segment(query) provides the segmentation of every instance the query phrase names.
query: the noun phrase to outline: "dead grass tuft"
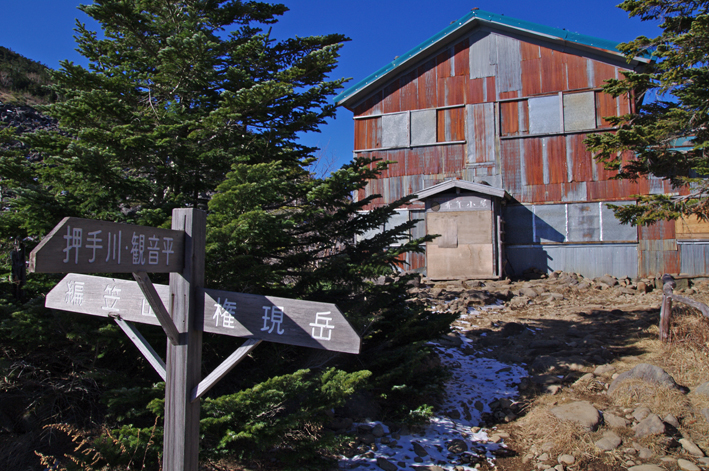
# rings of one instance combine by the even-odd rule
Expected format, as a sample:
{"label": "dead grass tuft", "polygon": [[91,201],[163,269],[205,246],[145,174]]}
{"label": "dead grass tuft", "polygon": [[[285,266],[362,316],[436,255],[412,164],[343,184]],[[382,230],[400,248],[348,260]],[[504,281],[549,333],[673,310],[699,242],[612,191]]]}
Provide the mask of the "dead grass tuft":
{"label": "dead grass tuft", "polygon": [[654,413],[663,418],[669,414],[673,415],[678,419],[684,417],[690,405],[690,403],[686,395],[679,390],[665,386],[659,386],[656,384],[637,379],[630,379],[621,383],[614,391],[612,397],[614,405],[623,408],[634,408],[641,404],[647,406]]}

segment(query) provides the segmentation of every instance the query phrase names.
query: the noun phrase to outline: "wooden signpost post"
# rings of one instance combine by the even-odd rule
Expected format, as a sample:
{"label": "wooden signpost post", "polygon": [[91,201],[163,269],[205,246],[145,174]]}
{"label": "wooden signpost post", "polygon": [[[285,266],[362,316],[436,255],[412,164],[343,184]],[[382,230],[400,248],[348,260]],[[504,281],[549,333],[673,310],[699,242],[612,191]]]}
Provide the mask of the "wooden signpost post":
{"label": "wooden signpost post", "polygon": [[[204,267],[206,216],[202,210],[176,209],[173,213],[172,229],[168,230],[76,218],[64,218],[30,255],[30,272],[53,273],[70,273],[46,296],[46,307],[112,318],[120,326],[166,383],[163,469],[167,471],[196,471],[198,466],[199,422],[199,399],[262,341],[266,341],[359,354],[360,338],[334,304],[204,289]],[[201,381],[202,332],[247,338],[244,343],[218,367]],[[145,340],[131,322],[160,325],[168,336],[166,362]],[[87,275],[87,273],[132,273],[136,281],[131,281]],[[170,285],[152,285],[149,272],[170,273]]]}

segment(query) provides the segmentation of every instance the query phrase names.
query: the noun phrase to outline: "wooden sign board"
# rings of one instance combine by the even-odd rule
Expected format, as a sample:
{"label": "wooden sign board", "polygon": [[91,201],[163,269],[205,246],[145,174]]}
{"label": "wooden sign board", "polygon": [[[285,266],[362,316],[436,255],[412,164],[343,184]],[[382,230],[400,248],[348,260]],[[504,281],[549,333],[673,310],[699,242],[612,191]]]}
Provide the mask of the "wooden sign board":
{"label": "wooden sign board", "polygon": [[[359,353],[360,338],[336,306],[332,304],[215,290],[203,289],[204,313],[201,324],[194,327],[205,332],[238,337],[259,339],[271,342],[350,353]],[[46,297],[45,307],[104,317],[117,316],[128,321],[156,325],[160,324],[137,282],[72,273],[67,275]],[[160,284],[154,286],[164,305],[168,306],[169,286]]]}
{"label": "wooden sign board", "polygon": [[62,220],[41,242],[30,254],[29,271],[37,273],[121,273],[144,272],[158,273],[181,272],[184,264],[184,232],[180,231],[86,219],[67,217]]}

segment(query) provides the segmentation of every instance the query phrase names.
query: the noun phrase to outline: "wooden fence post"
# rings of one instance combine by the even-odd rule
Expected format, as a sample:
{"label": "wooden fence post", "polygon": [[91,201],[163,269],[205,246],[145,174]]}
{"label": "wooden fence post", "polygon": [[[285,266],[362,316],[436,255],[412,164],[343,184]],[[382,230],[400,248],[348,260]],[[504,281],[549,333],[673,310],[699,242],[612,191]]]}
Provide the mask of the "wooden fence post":
{"label": "wooden fence post", "polygon": [[662,276],[663,288],[663,293],[659,334],[660,339],[663,343],[669,339],[669,331],[671,318],[673,290],[676,286],[676,283],[671,275],[666,274]]}
{"label": "wooden fence post", "polygon": [[198,471],[200,401],[191,401],[192,390],[200,383],[201,375],[202,331],[196,328],[197,317],[204,311],[203,296],[197,296],[198,290],[204,286],[206,213],[196,209],[174,209],[172,216],[172,229],[185,231],[184,258],[184,269],[182,273],[170,273],[170,286],[169,311],[179,334],[179,341],[177,345],[167,342],[167,373],[165,397],[165,412],[163,466],[163,471]]}

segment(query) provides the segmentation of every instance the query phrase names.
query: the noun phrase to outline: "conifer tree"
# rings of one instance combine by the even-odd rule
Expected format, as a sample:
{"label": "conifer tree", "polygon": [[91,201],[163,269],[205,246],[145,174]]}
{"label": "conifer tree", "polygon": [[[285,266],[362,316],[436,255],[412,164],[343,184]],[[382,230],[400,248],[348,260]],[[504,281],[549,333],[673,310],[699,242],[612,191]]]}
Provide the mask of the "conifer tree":
{"label": "conifer tree", "polygon": [[683,189],[682,196],[658,195],[638,196],[638,205],[615,208],[616,214],[622,222],[642,225],[688,215],[706,219],[709,215],[709,184],[705,177],[709,172],[709,160],[705,151],[709,140],[709,112],[707,108],[709,84],[709,5],[706,1],[683,0],[626,0],[618,6],[628,12],[630,17],[639,17],[642,21],[660,21],[661,34],[655,38],[639,37],[618,47],[630,58],[642,55],[653,57],[653,62],[640,72],[626,72],[623,79],[610,79],[603,89],[614,96],[633,92],[638,100],[636,110],[628,115],[606,118],[618,128],[618,132],[592,135],[585,141],[588,147],[607,167],[619,170],[619,178],[635,179],[651,174],[670,181],[675,190]]}
{"label": "conifer tree", "polygon": [[[261,396],[262,389],[290,383],[290,389],[266,394],[260,414],[270,417],[270,430],[302,438],[286,445],[293,449],[317,447],[318,434],[289,433],[299,423],[319,431],[329,409],[338,405],[370,376],[371,395],[389,400],[385,407],[392,417],[402,417],[440,390],[441,368],[431,368],[421,375],[429,351],[425,343],[448,329],[452,319],[406,303],[406,275],[383,285],[372,283],[379,275],[394,275],[401,253],[422,250],[422,240],[412,242],[407,234],[414,222],[384,231],[375,237],[355,244],[355,236],[384,225],[402,201],[370,211],[361,211],[373,197],[356,203],[350,196],[387,165],[359,158],[323,179],[308,172],[314,150],[297,142],[297,133],[313,131],[335,112],[330,100],[344,80],[330,80],[344,36],[337,34],[275,41],[270,28],[287,7],[259,2],[200,0],[100,0],[79,8],[101,24],[103,37],[77,23],[77,48],[89,61],[88,68],[65,61],[53,77],[58,100],[44,109],[59,121],[60,131],[40,131],[22,138],[37,151],[38,159],[12,157],[27,178],[21,181],[0,175],[12,187],[0,218],[14,224],[0,224],[3,237],[31,237],[36,242],[65,215],[168,227],[172,208],[193,207],[208,210],[207,285],[215,288],[337,303],[365,340],[359,359],[331,356],[314,363],[302,348],[260,346],[254,353],[255,364],[241,363],[242,376],[224,380],[211,394],[216,404],[229,404],[243,416],[242,398]],[[121,425],[119,436],[126,444],[160,435],[147,411],[160,415],[160,400],[154,399],[147,410],[145,402],[160,395],[145,380],[130,391],[106,393],[109,415]],[[204,419],[206,442],[224,444],[226,452],[252,453],[284,442],[267,434],[248,431],[245,427],[263,427],[261,419],[243,424]],[[96,321],[72,317],[74,324],[85,324],[84,332],[101,339],[99,359],[130,350],[120,342],[121,333]],[[31,310],[20,306],[0,325],[0,332],[7,333],[33,316],[42,316],[49,325],[54,317],[40,313],[36,299]],[[206,342],[204,360],[207,371],[233,350],[233,342],[215,337]],[[124,387],[130,361],[113,361],[103,379],[105,387]],[[272,396],[304,407],[297,421],[287,417],[278,401],[270,402]],[[86,351],[93,341],[74,334],[71,339]],[[223,433],[240,436],[236,446]],[[311,372],[293,371],[316,364]],[[251,387],[254,393],[233,393]]]}

